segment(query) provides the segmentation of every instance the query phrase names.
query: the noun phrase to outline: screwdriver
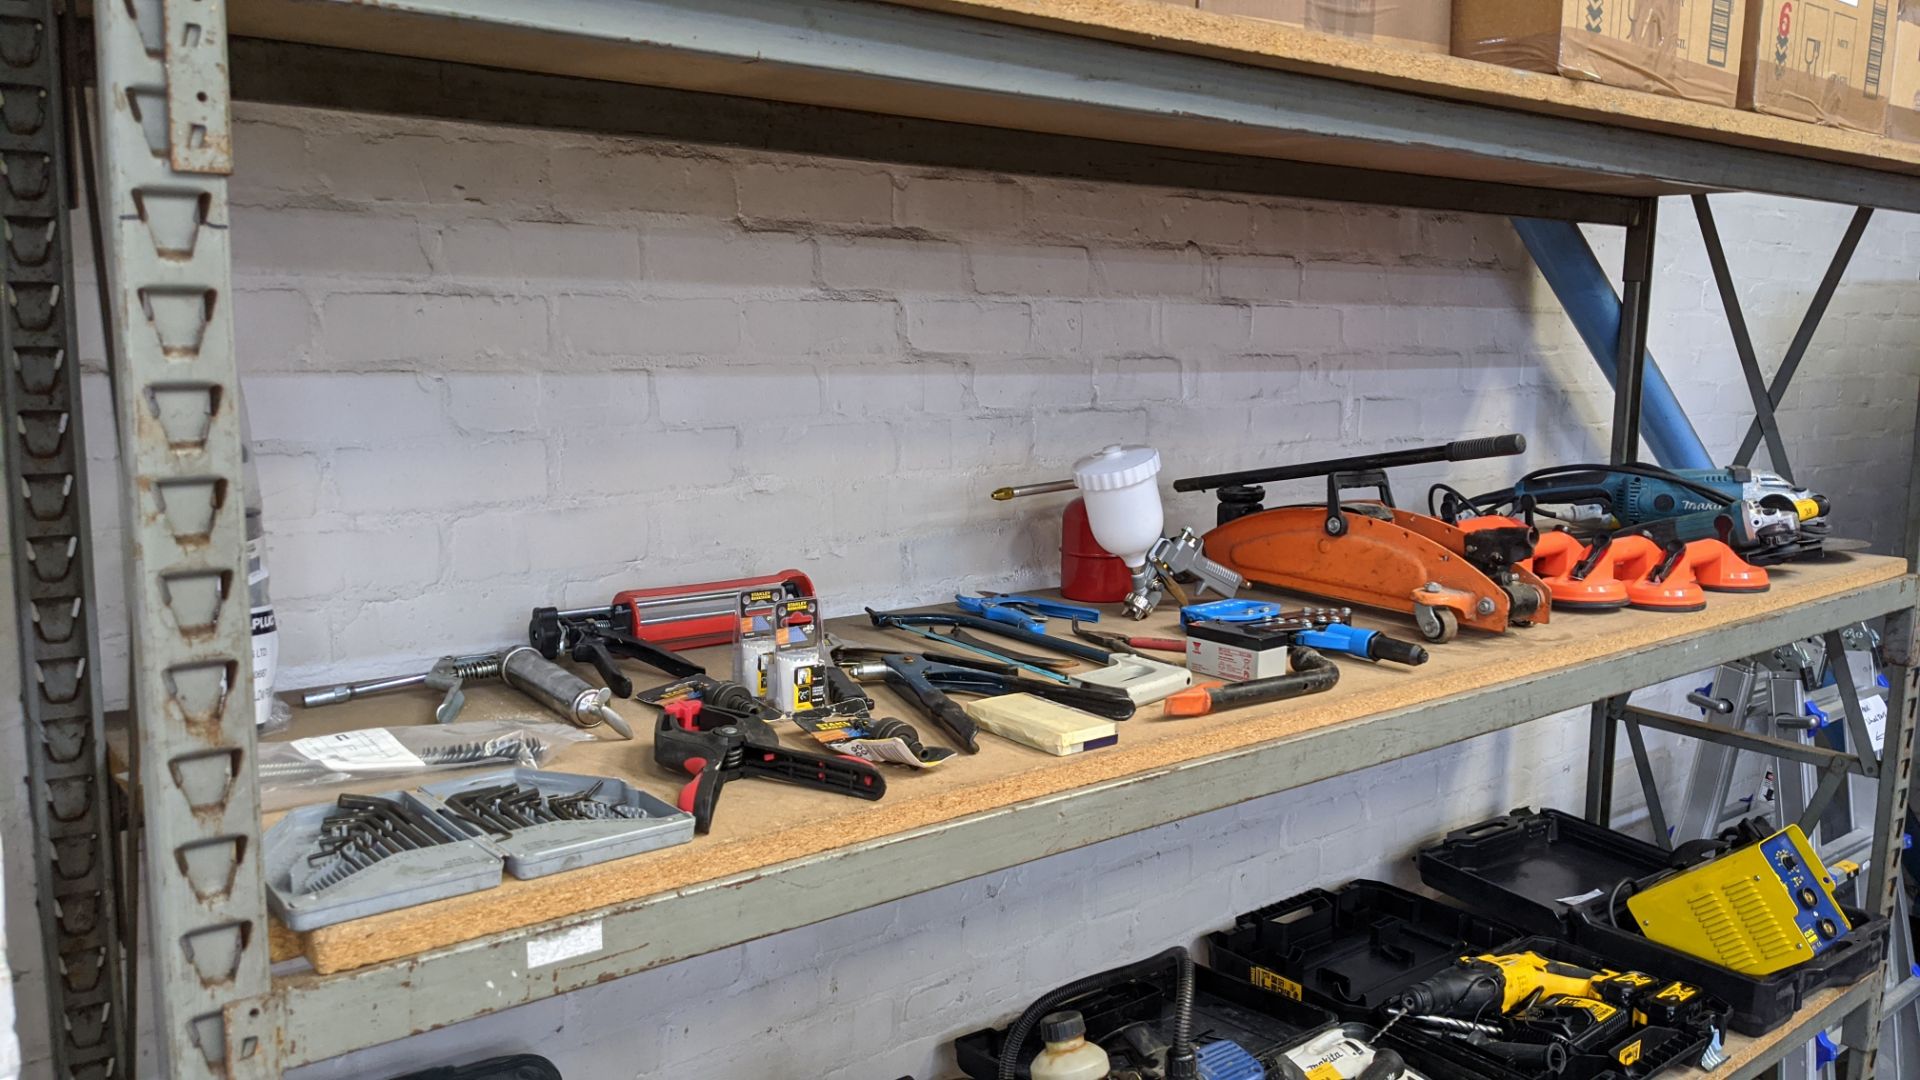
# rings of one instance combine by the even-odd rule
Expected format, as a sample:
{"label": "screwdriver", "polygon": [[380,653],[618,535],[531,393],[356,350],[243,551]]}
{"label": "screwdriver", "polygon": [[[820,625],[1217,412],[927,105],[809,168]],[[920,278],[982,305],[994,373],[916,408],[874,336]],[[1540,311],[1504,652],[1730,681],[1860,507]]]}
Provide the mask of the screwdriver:
{"label": "screwdriver", "polygon": [[1339,672],[1332,662],[1314,649],[1304,646],[1292,646],[1288,652],[1292,671],[1288,674],[1232,684],[1211,683],[1179,691],[1164,701],[1165,715],[1171,719],[1206,715],[1213,712],[1322,692],[1338,683]]}

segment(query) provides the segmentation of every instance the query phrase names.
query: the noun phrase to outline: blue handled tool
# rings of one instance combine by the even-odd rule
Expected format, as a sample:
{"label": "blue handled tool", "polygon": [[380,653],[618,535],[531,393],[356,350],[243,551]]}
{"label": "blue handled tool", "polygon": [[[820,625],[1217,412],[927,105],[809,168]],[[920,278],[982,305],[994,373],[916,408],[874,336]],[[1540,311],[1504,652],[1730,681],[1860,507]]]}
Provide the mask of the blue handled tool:
{"label": "blue handled tool", "polygon": [[1341,622],[1332,622],[1309,629],[1303,629],[1295,635],[1296,643],[1324,651],[1341,653],[1371,660],[1388,660],[1407,665],[1418,665],[1426,662],[1428,655],[1423,646],[1391,638],[1377,631],[1359,628]]}
{"label": "blue handled tool", "polygon": [[954,603],[964,611],[1036,633],[1044,633],[1048,616],[1091,622],[1098,621],[1100,614],[1097,609],[1034,596],[990,594],[981,596],[957,595]]}
{"label": "blue handled tool", "polygon": [[1183,627],[1199,622],[1249,623],[1270,621],[1283,615],[1282,604],[1240,599],[1224,599],[1215,601],[1188,605],[1181,608],[1181,623]]}

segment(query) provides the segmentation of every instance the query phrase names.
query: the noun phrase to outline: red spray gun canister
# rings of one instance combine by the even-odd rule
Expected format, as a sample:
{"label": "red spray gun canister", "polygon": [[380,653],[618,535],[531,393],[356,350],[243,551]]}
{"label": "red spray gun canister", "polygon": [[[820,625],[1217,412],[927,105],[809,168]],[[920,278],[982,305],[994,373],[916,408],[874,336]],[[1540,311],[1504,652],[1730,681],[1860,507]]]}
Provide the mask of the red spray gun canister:
{"label": "red spray gun canister", "polygon": [[1094,538],[1083,499],[1075,498],[1063,510],[1060,550],[1061,593],[1066,599],[1087,603],[1120,603],[1131,589],[1131,574],[1124,561],[1103,549]]}

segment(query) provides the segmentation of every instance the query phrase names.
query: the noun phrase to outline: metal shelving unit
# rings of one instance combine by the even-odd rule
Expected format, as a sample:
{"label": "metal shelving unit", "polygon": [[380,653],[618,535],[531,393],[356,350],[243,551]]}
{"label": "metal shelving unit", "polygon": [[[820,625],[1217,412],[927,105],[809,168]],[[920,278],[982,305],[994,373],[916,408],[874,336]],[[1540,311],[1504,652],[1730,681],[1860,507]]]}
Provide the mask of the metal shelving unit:
{"label": "metal shelving unit", "polygon": [[[1676,635],[1581,666],[779,865],[756,874],[595,911],[605,942],[599,952],[529,974],[525,944],[554,925],[516,931],[330,976],[269,977],[254,781],[224,175],[230,171],[227,98],[549,126],[919,164],[1622,225],[1628,234],[1614,455],[1635,456],[1658,196],[1746,190],[1875,208],[1920,210],[1920,176],[1501,108],[855,0],[132,0],[94,6],[104,205],[136,666],[134,684],[163,1043],[175,1078],[258,1076],[563,992],[1053,853],[1522,723],[1582,702],[1597,702],[1593,810],[1604,813],[1620,696],[1630,690],[1882,616],[1893,682],[1884,756],[1859,766],[1879,780],[1868,901],[1890,911],[1912,748],[1917,584],[1911,573],[1705,633]],[[1797,1021],[1802,1036],[1845,1014],[1850,1076],[1871,1076],[1881,989],[1865,983]],[[9,120],[22,85],[52,103],[64,93],[53,65],[20,64],[6,48]],[[73,398],[7,397],[11,431],[53,409],[78,446]],[[57,25],[50,0],[0,0],[0,33],[24,21],[45,42]],[[21,590],[29,688],[45,660],[38,592]],[[71,474],[71,458],[43,468],[33,447],[8,455],[13,480]],[[125,1054],[105,1066],[65,1056],[62,1076],[130,1076]],[[1920,457],[1909,487],[1908,566],[1920,553]],[[19,152],[58,160],[57,139],[1,148],[12,184]],[[1785,386],[1765,387],[1752,370],[1762,433]],[[79,802],[99,822],[105,785],[97,778]],[[1773,1046],[1741,1073],[1759,1076],[1792,1047]],[[10,514],[19,544],[37,505],[16,502]],[[91,554],[83,526],[64,533],[83,568]],[[98,751],[98,704],[74,714]],[[16,242],[8,244],[10,283],[27,279]],[[32,372],[13,336],[11,379]],[[124,1010],[109,1010],[106,1037],[120,1041]],[[56,335],[35,347],[66,350],[71,320]],[[55,763],[51,741],[36,746],[36,767]],[[93,661],[90,625],[72,647]]]}

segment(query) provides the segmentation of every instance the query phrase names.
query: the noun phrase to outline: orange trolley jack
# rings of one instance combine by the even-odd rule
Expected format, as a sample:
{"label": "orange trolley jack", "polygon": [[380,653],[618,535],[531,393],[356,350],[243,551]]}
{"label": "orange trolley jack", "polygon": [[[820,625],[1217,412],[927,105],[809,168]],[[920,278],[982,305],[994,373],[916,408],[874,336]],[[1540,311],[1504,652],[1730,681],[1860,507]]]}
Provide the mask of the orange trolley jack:
{"label": "orange trolley jack", "polygon": [[[1175,491],[1218,490],[1220,525],[1204,538],[1206,554],[1253,582],[1284,590],[1412,615],[1422,637],[1433,643],[1451,640],[1462,626],[1498,634],[1511,626],[1549,621],[1552,600],[1545,584],[1521,563],[1533,554],[1536,530],[1519,522],[1491,520],[1469,530],[1395,507],[1383,468],[1400,465],[1520,454],[1526,441],[1516,434],[1380,455],[1177,480]],[[1264,491],[1255,484],[1326,475],[1326,504],[1263,508]],[[1379,501],[1342,502],[1343,491],[1377,490]]]}

